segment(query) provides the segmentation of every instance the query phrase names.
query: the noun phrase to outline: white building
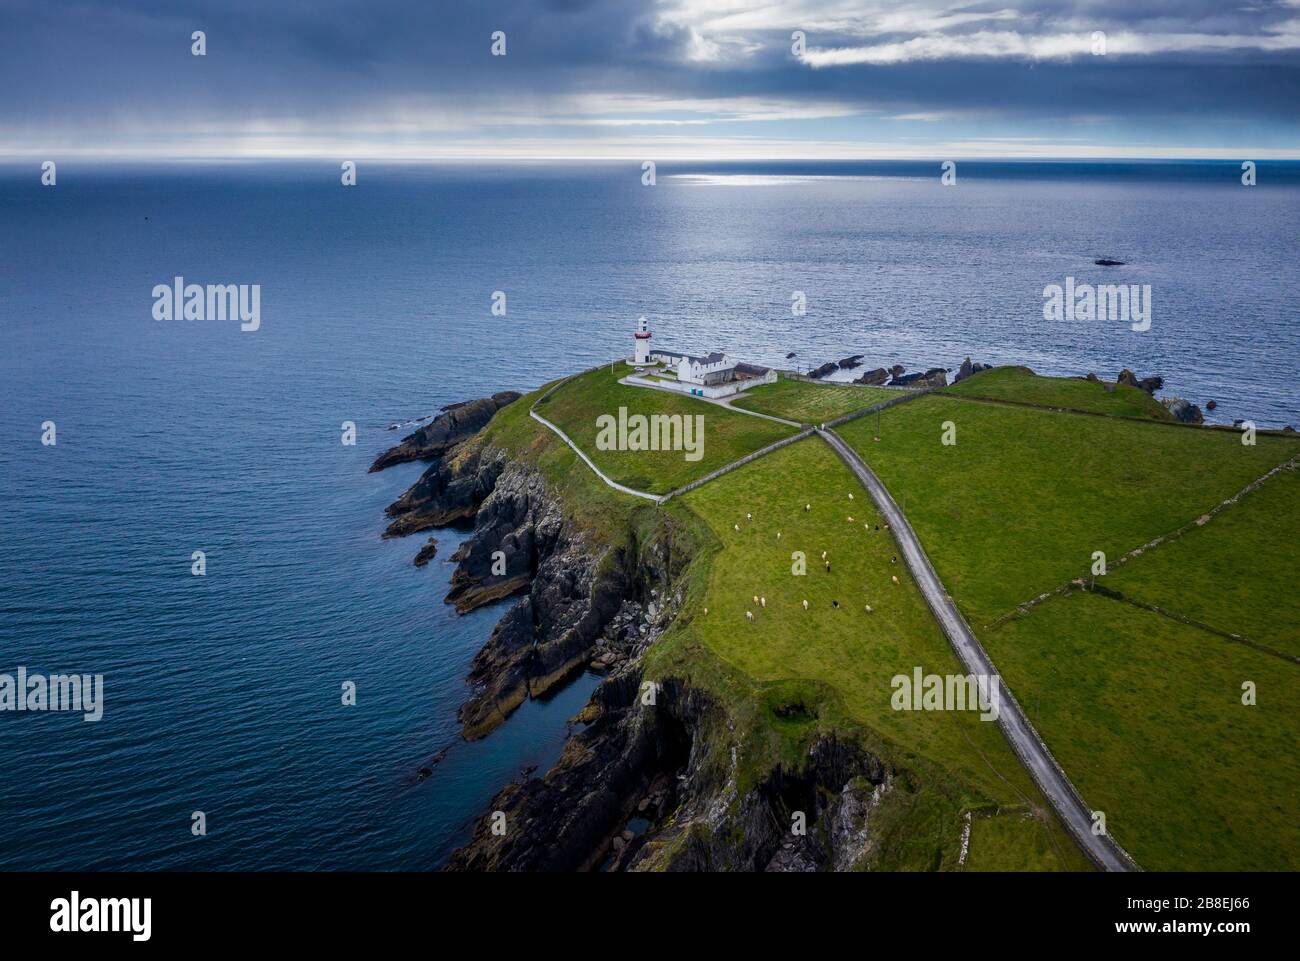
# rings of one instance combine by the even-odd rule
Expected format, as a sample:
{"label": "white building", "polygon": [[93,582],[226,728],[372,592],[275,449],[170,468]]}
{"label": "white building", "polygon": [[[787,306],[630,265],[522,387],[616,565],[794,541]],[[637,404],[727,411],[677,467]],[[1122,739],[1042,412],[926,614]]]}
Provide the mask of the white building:
{"label": "white building", "polygon": [[776,370],[735,361],[722,352],[713,352],[703,355],[695,355],[663,347],[649,353],[649,361],[661,364],[675,376],[675,381],[660,380],[657,386],[666,387],[695,395],[714,398],[732,395],[753,386],[777,382]]}

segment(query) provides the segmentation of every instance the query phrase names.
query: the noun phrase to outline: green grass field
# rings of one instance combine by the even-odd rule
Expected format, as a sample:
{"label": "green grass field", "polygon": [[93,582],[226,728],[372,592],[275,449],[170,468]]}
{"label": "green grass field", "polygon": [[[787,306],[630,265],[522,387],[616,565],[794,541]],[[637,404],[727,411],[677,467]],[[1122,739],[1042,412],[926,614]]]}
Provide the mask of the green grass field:
{"label": "green grass field", "polygon": [[[1127,603],[1087,592],[1055,597],[995,629],[988,625],[1017,605],[1089,572],[1094,549],[1115,557],[1189,523],[1300,449],[1295,440],[1259,436],[1257,446],[1242,446],[1238,434],[998,405],[933,394],[884,412],[878,443],[873,422],[851,422],[839,431],[876,470],[909,516],[933,563],[1018,699],[1090,806],[1107,812],[1109,831],[1149,869],[1298,868],[1300,855],[1293,800],[1299,788],[1296,757],[1298,665]],[[1296,478],[1277,476],[1202,527],[1113,569],[1100,584],[1230,631],[1266,633],[1279,648],[1300,634],[1295,601]],[[1240,704],[1241,684],[1248,679],[1258,683],[1261,703],[1251,709]],[[956,426],[956,446],[939,443],[945,421]]]}
{"label": "green grass field", "polygon": [[[538,413],[564,430],[602,470],[617,482],[654,494],[664,494],[760,448],[795,433],[795,428],[733,411],[683,395],[653,389],[621,385],[616,381],[633,370],[620,362],[612,372],[606,367],[583,374],[563,385],[536,409]],[[628,414],[703,416],[703,457],[692,462],[686,459],[683,451],[597,450],[597,418],[605,413],[617,417],[620,406],[627,409]]]}
{"label": "green grass field", "polygon": [[1072,409],[1115,416],[1143,418],[1168,422],[1174,419],[1163,405],[1143,390],[1131,386],[1089,381],[1083,379],[1040,376],[1023,367],[1003,367],[981,372],[945,389],[945,393],[965,397],[1017,402],[1047,407]]}
{"label": "green grass field", "polygon": [[[936,858],[953,869],[962,809],[993,805],[1045,808],[1045,803],[994,725],[969,712],[904,712],[891,709],[891,678],[920,665],[926,673],[963,673],[902,563],[890,563],[896,549],[867,496],[847,469],[823,442],[811,438],[765,457],[684,496],[675,508],[700,516],[716,538],[716,550],[674,637],[661,642],[653,654],[663,670],[696,670],[713,657],[743,682],[733,700],[771,706],[795,702],[819,724],[863,731],[873,750],[910,770],[923,773],[933,797],[904,803],[891,816],[907,819],[912,828],[897,833],[887,863],[923,867]],[[990,857],[990,864],[1030,862],[1084,870],[1086,862],[1049,814],[997,844],[1025,850]],[[760,722],[796,735],[804,721],[791,722],[765,710]],[[807,555],[807,575],[792,574],[793,551]],[[1054,849],[1049,859],[1039,849],[1049,833]],[[832,565],[828,573],[820,556],[825,550]],[[766,598],[766,606],[753,603],[755,594]],[[791,749],[791,763],[798,763],[799,750]],[[717,687],[706,672],[702,683]]]}
{"label": "green grass field", "polygon": [[734,406],[808,424],[818,424],[898,396],[898,391],[868,386],[810,382],[782,379],[773,384],[752,388],[733,401]]}
{"label": "green grass field", "polygon": [[1300,657],[1300,592],[1297,588],[1297,546],[1300,542],[1300,473],[1289,469],[1278,474],[1200,527],[1116,569],[1106,578],[1105,585],[1143,602],[1154,604],[1223,631],[1239,635],[1295,657]]}
{"label": "green grass field", "polygon": [[[1300,668],[1292,663],[1128,604],[1085,592],[1051,599],[1026,616],[980,635],[988,652],[1031,720],[1091,807],[1106,812],[1108,831],[1148,870],[1300,870],[1300,827],[1295,818],[1295,798],[1300,795],[1300,761],[1294,747],[1300,737]],[[1241,704],[1243,681],[1257,684],[1258,704]]]}
{"label": "green grass field", "polygon": [[[977,629],[1034,597],[1090,572],[1094,550],[1115,558],[1194,519],[1300,449],[1295,441],[1260,436],[1256,446],[1242,446],[1238,434],[983,403],[934,393],[883,412],[880,441],[874,441],[875,417],[846,423],[838,432],[877,472],[908,515],[943,581]],[[955,445],[941,443],[945,422],[955,426]]]}

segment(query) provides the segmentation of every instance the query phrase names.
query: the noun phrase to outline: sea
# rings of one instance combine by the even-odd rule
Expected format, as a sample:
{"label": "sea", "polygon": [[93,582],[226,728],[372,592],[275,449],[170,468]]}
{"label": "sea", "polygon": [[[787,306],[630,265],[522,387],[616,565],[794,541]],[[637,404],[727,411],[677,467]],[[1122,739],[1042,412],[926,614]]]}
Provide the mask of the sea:
{"label": "sea", "polygon": [[[339,161],[98,163],[68,159],[44,187],[38,162],[0,168],[0,675],[102,674],[102,718],[87,722],[79,712],[0,711],[0,869],[425,870],[441,866],[504,784],[552,765],[597,679],[583,674],[550,699],[529,702],[486,739],[464,743],[456,719],[470,660],[503,611],[501,604],[460,617],[443,601],[462,531],[438,531],[438,556],[423,570],[411,562],[424,537],[385,541],[383,508],[420,475],[419,463],[368,474],[372,458],[442,406],[508,388],[519,390],[629,352],[638,317],[647,317],[654,343],[801,370],[857,353],[867,367],[954,368],[964,360],[1113,379],[1122,367],[1165,378],[1164,395],[1217,404],[1210,421],[1300,426],[1300,324],[1297,319],[1300,164],[1259,161],[1255,186],[1243,186],[1240,162],[958,162],[954,185],[942,184],[939,162],[657,164],[652,181],[641,163],[358,164],[356,186],[343,186]],[[1150,329],[1121,320],[1044,319],[1044,288],[1074,283],[1150,285]],[[155,289],[183,283],[258,286],[259,321],[157,319]]]}

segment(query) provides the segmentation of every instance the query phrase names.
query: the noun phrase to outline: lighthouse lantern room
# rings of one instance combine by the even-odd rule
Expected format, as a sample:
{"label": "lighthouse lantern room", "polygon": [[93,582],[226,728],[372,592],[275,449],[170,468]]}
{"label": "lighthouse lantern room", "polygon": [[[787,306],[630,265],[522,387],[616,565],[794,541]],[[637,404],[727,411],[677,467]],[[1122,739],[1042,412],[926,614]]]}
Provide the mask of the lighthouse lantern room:
{"label": "lighthouse lantern room", "polygon": [[641,316],[638,321],[636,330],[634,334],[635,342],[635,350],[633,363],[638,366],[650,364],[649,341],[651,337],[648,327],[646,316]]}

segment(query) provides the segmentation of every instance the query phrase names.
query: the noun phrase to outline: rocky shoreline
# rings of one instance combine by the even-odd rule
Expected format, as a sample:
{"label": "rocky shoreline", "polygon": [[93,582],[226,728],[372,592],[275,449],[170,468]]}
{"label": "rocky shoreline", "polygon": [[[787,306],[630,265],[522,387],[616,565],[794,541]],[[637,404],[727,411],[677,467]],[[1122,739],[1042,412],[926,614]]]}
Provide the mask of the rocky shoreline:
{"label": "rocky shoreline", "polygon": [[[470,666],[471,697],[458,709],[465,739],[485,737],[528,698],[540,696],[586,668],[605,673],[558,762],[540,779],[526,774],[495,796],[488,810],[503,813],[511,830],[494,834],[492,817],[483,818],[471,840],[450,859],[449,870],[817,870],[851,866],[871,851],[867,817],[897,774],[853,745],[828,738],[817,742],[799,770],[773,769],[764,782],[737,799],[734,779],[736,726],[719,705],[679,679],[666,679],[656,687],[652,705],[645,705],[641,657],[671,624],[683,602],[682,576],[693,552],[671,515],[656,511],[653,528],[620,544],[605,543],[572,524],[537,470],[476,439],[489,417],[453,414],[499,408],[518,399],[500,394],[449,410],[376,460],[374,470],[415,458],[430,462],[422,476],[387,509],[389,537],[472,521],[474,531],[451,558],[457,565],[446,601],[464,613],[503,598],[515,597]],[[787,827],[793,810],[806,812],[809,833],[793,839]]]}

